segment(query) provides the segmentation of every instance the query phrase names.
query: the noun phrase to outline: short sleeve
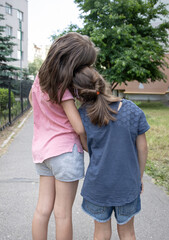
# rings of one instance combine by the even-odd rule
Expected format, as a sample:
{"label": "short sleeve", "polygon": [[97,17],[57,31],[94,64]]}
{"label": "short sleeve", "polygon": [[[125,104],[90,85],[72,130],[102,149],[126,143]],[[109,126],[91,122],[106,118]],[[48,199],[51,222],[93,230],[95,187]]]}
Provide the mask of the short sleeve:
{"label": "short sleeve", "polygon": [[36,76],[32,86],[34,88],[38,86],[39,86],[39,78],[37,74]]}
{"label": "short sleeve", "polygon": [[63,101],[69,100],[73,99],[74,101],[74,98],[70,91],[67,89],[66,89],[63,95],[62,100]]}
{"label": "short sleeve", "polygon": [[144,133],[150,129],[150,127],[146,119],[146,117],[143,111],[141,109],[140,119],[139,117],[138,131],[138,135],[140,135]]}

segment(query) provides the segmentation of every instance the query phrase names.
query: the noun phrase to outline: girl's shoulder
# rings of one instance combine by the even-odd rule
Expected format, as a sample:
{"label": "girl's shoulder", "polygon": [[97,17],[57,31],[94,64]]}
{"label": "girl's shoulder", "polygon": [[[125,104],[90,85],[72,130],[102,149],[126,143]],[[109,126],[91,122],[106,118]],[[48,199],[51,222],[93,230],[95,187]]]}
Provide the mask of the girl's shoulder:
{"label": "girl's shoulder", "polygon": [[81,105],[79,109],[78,110],[82,120],[85,125],[86,123],[89,124],[90,122],[87,112],[86,105]]}
{"label": "girl's shoulder", "polygon": [[81,105],[78,110],[80,114],[81,117],[83,117],[86,111],[86,109],[84,105]]}
{"label": "girl's shoulder", "polygon": [[68,88],[67,88],[64,93],[62,99],[62,101],[71,100],[69,99],[74,99],[73,95],[72,94]]}
{"label": "girl's shoulder", "polygon": [[39,77],[40,76],[36,75],[34,82],[32,86],[33,88],[38,87],[39,87],[39,80],[40,82]]}
{"label": "girl's shoulder", "polygon": [[126,111],[139,112],[141,113],[142,111],[133,101],[125,99],[122,99],[122,107],[123,111]]}
{"label": "girl's shoulder", "polygon": [[131,100],[123,99],[122,100],[122,105],[117,115],[117,119],[119,124],[124,124],[130,126],[135,126],[139,122],[141,118],[144,114],[142,110],[133,102]]}

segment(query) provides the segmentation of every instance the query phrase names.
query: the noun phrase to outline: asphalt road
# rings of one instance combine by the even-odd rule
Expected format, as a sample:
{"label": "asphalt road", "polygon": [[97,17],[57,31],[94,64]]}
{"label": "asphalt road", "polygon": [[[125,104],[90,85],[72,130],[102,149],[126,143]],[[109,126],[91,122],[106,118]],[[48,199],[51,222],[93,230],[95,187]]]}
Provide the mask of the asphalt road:
{"label": "asphalt road", "polygon": [[[14,138],[7,151],[0,159],[0,240],[31,240],[31,223],[38,196],[38,177],[35,170],[34,165],[32,162],[31,147],[31,143],[33,131],[33,119],[31,115],[27,120],[22,128]],[[169,197],[163,190],[163,189],[153,184],[151,178],[146,175],[144,177],[144,184],[145,190],[142,196],[142,212],[136,216],[135,225],[137,240],[169,240]],[[93,232],[93,222],[91,218],[81,211],[81,200],[80,191],[83,181],[81,180],[79,184],[78,191],[74,205],[73,212],[74,236],[74,240],[92,240]],[[55,228],[54,219],[52,215],[49,225],[49,229],[48,240],[55,240]],[[112,240],[118,240],[115,219],[112,220],[113,229]],[[88,165],[88,156],[86,153],[85,158],[85,164]]]}

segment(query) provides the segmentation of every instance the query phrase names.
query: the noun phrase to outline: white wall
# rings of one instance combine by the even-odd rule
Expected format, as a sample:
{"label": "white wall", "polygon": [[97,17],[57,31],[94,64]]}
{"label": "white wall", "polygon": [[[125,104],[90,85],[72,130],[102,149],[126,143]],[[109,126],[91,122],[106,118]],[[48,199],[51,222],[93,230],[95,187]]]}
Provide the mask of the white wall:
{"label": "white wall", "polygon": [[[20,50],[20,41],[17,36],[17,32],[19,29],[19,21],[17,17],[17,9],[20,10],[23,14],[22,28],[23,36],[22,45],[23,55],[22,66],[23,68],[27,68],[28,66],[28,1],[26,0],[0,0],[0,4],[4,6],[5,6],[6,3],[10,5],[15,9],[12,9],[12,15],[7,14],[4,7],[0,7],[0,13],[4,15],[5,19],[5,20],[0,23],[5,26],[7,25],[12,27],[12,35],[16,38],[12,41],[16,43],[16,46],[13,47],[14,53],[13,51],[12,57],[17,58],[18,54],[17,53],[18,50]],[[9,63],[12,65],[20,67],[21,62],[20,60]]]}

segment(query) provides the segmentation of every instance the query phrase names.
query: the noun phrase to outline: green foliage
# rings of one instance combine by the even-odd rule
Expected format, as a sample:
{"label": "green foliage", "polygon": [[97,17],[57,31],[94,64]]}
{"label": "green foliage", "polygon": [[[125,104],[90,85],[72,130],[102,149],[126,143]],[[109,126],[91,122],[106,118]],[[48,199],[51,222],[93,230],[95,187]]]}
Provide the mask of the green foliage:
{"label": "green foliage", "polygon": [[161,186],[164,186],[168,193],[169,195],[169,159],[166,158],[164,163],[159,162],[147,161],[146,168],[146,173],[151,176],[154,180],[155,183]]}
{"label": "green foliage", "polygon": [[[2,88],[0,88],[0,111],[2,111],[8,108],[9,97],[9,93],[8,89]],[[15,93],[11,92],[11,106],[15,103],[15,99],[14,94]]]}
{"label": "green foliage", "polygon": [[[13,51],[13,46],[15,45],[12,41],[14,37],[8,36],[3,35],[5,28],[4,26],[0,26],[0,77],[10,76],[10,77],[16,74],[16,70],[17,72],[19,69],[19,68],[9,65],[10,62],[14,61],[18,60],[16,59],[11,57],[11,55]],[[4,18],[2,14],[0,14],[0,20],[1,22]]]}
{"label": "green foliage", "polygon": [[[12,120],[16,119],[21,113],[21,105],[20,101],[15,101],[11,109],[11,116]],[[9,114],[9,109],[7,109],[0,112],[0,128],[1,128],[6,124],[8,123],[9,119],[8,120]],[[25,110],[29,107],[27,99],[24,99],[23,102],[23,109]]]}
{"label": "green foliage", "polygon": [[[80,0],[75,0],[82,13],[81,19],[82,17],[84,20],[84,27],[78,31],[91,37],[92,41],[100,48],[100,52],[96,66],[99,71],[112,83],[118,83],[136,80],[145,84],[149,78],[151,81],[162,80],[167,79],[163,72],[164,67],[169,67],[164,57],[168,47],[169,41],[167,30],[169,29],[169,21],[165,20],[169,15],[166,6],[168,5],[161,3],[161,0],[149,0],[145,1],[141,0]],[[152,25],[152,21],[161,20],[161,24],[157,26]]]}
{"label": "green foliage", "polygon": [[27,98],[29,95],[29,93],[31,89],[33,82],[32,80],[23,80],[21,84],[22,88],[22,97]]}
{"label": "green foliage", "polygon": [[50,38],[52,42],[57,38],[64,35],[65,34],[67,34],[69,32],[77,32],[81,33],[81,29],[77,26],[79,25],[73,24],[69,24],[71,25],[67,25],[69,26],[62,31],[63,32],[58,31],[58,34],[54,34],[50,36]]}
{"label": "green foliage", "polygon": [[37,58],[34,59],[34,61],[29,63],[28,66],[29,70],[29,74],[34,76],[35,77],[39,70],[39,69],[41,66],[43,62],[43,60],[42,59],[37,57]]}
{"label": "green foliage", "polygon": [[29,69],[25,68],[23,68],[22,71],[22,80],[30,80],[29,73]]}
{"label": "green foliage", "polygon": [[161,102],[155,102],[151,101],[153,102],[149,101],[134,101],[134,102],[138,107],[146,109],[152,109],[150,110],[155,109],[157,110],[158,109],[162,110],[161,109],[167,110],[168,108]]}

